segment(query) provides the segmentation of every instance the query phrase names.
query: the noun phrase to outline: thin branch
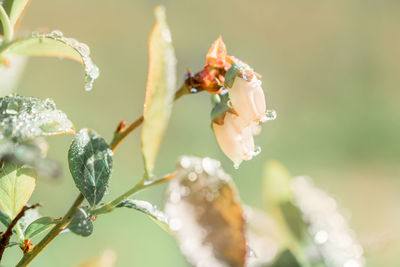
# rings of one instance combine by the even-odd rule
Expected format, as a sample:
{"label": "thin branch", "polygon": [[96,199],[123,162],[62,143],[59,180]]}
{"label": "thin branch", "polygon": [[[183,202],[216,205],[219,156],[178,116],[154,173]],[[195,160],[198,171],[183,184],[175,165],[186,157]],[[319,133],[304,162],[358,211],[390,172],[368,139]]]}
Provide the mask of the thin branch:
{"label": "thin branch", "polygon": [[68,211],[64,216],[52,229],[30,252],[27,252],[16,266],[18,267],[27,266],[45,247],[63,230],[67,228],[73,217],[78,209],[81,205],[84,200],[84,196],[80,193]]}
{"label": "thin branch", "polygon": [[6,231],[0,236],[0,261],[1,261],[3,254],[6,248],[9,244],[10,239],[13,233],[12,230],[16,225],[19,220],[24,216],[26,211],[30,209],[33,209],[41,205],[39,204],[34,204],[36,205],[28,206],[24,206],[21,210],[15,217],[8,226]]}
{"label": "thin branch", "polygon": [[[143,123],[144,119],[143,115],[137,119],[125,128],[121,129],[120,128],[120,124],[118,127],[117,131],[116,131],[112,140],[110,144],[111,151],[115,151],[120,143],[124,140],[124,138],[132,132]],[[189,93],[188,87],[185,82],[181,87],[181,88],[177,90],[175,94],[174,101],[185,95]]]}
{"label": "thin branch", "polygon": [[163,183],[172,179],[176,176],[175,172],[156,180],[147,181],[143,179],[140,182],[130,189],[112,201],[98,208],[91,211],[91,214],[95,215],[107,213],[113,211],[118,204],[132,195],[144,189],[152,186],[155,185]]}

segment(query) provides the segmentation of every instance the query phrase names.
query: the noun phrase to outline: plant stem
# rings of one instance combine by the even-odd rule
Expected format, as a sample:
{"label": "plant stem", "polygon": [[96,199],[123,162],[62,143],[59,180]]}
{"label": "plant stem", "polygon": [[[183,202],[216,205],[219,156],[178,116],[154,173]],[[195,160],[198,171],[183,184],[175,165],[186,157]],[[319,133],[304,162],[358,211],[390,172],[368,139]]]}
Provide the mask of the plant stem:
{"label": "plant stem", "polygon": [[176,175],[176,173],[172,173],[167,175],[162,178],[155,180],[147,181],[149,180],[142,179],[140,182],[130,189],[116,198],[112,201],[104,205],[97,209],[91,211],[89,212],[93,215],[97,215],[112,212],[118,204],[126,199],[132,195],[144,189],[173,179]]}
{"label": "plant stem", "polygon": [[26,253],[20,261],[16,266],[18,267],[22,266],[26,266],[45,248],[62,230],[66,229],[68,225],[71,221],[74,215],[77,210],[81,205],[84,200],[84,196],[80,193],[68,211],[64,216],[52,229],[33,249],[32,251]]}
{"label": "plant stem", "polygon": [[0,21],[2,25],[3,29],[3,42],[6,43],[7,43],[12,40],[13,36],[13,28],[11,24],[10,20],[5,10],[1,4],[0,6]]}
{"label": "plant stem", "polygon": [[[115,133],[113,138],[110,144],[111,151],[115,151],[118,146],[127,135],[128,135],[143,123],[144,119],[143,115],[137,119],[125,128],[120,131]],[[175,94],[174,101],[185,95],[189,93],[188,87],[187,86],[185,82],[176,92]]]}
{"label": "plant stem", "polygon": [[25,213],[27,210],[36,208],[40,204],[36,204],[29,207],[28,206],[24,206],[21,210],[15,217],[8,226],[6,231],[1,235],[0,240],[0,261],[1,261],[3,254],[5,250],[9,243],[11,237],[13,233],[13,229],[17,224],[20,219],[25,215]]}

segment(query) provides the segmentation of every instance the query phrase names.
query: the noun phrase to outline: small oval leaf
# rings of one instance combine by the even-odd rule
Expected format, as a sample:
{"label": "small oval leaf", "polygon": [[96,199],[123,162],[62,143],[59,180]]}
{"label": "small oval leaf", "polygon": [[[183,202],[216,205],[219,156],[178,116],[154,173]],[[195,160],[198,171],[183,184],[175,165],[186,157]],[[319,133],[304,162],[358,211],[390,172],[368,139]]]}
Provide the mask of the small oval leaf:
{"label": "small oval leaf", "polygon": [[93,230],[93,225],[90,214],[83,208],[79,208],[75,214],[73,218],[68,227],[73,233],[86,237],[92,234]]}
{"label": "small oval leaf", "polygon": [[151,177],[153,172],[155,161],[164,132],[167,126],[171,111],[173,102],[176,83],[176,60],[173,47],[171,41],[171,35],[166,20],[165,10],[162,6],[155,9],[156,23],[151,34],[149,42],[149,54],[150,60],[143,116],[144,118],[141,135],[142,150],[147,177]]}
{"label": "small oval leaf", "polygon": [[247,248],[245,235],[246,225],[243,214],[243,210],[230,176],[221,169],[218,161],[209,158],[199,159],[201,158],[183,157],[181,161],[176,178],[171,181],[168,187],[167,194],[166,213],[169,219],[170,229],[174,231],[179,242],[182,251],[194,266],[224,266],[241,267],[245,266]]}
{"label": "small oval leaf", "polygon": [[37,178],[36,173],[34,169],[26,166],[23,166],[8,162],[4,162],[2,167],[0,170],[0,188],[3,190],[0,190],[0,207],[10,218],[14,218],[22,208],[28,201],[36,185]]}
{"label": "small oval leaf", "polygon": [[69,149],[68,156],[70,171],[77,187],[89,202],[92,207],[99,203],[102,199],[108,186],[113,164],[113,154],[105,140],[95,132],[88,129],[82,129],[77,134]]}
{"label": "small oval leaf", "polygon": [[54,101],[48,98],[43,101],[41,99],[33,97],[24,97],[17,95],[12,95],[0,98],[0,140],[4,139],[8,139],[15,142],[28,141],[40,136],[57,135],[68,133],[74,133],[74,128],[72,123],[63,112],[57,109]]}
{"label": "small oval leaf", "polygon": [[26,239],[30,239],[53,227],[57,222],[54,218],[48,217],[42,217],[32,222],[26,229],[24,233]]}
{"label": "small oval leaf", "polygon": [[62,32],[56,30],[46,34],[39,34],[35,33],[32,37],[19,39],[16,40],[7,45],[4,49],[0,50],[0,57],[5,57],[9,55],[41,56],[46,56],[71,59],[84,64],[85,68],[85,90],[91,90],[93,85],[94,80],[98,78],[99,74],[99,68],[95,65],[90,57],[90,49],[86,44],[78,42],[76,39],[65,37]]}

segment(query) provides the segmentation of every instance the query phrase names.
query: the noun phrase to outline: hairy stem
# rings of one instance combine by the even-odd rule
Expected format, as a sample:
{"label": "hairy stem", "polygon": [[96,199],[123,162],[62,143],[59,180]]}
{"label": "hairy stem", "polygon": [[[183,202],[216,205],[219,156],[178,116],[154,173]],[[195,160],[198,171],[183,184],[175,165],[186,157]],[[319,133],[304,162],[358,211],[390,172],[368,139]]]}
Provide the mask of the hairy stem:
{"label": "hairy stem", "polygon": [[33,249],[32,251],[26,253],[17,265],[17,267],[26,266],[49,244],[61,231],[67,228],[77,210],[81,205],[84,200],[84,196],[80,193],[68,211],[64,216],[52,229]]}
{"label": "hairy stem", "polygon": [[13,28],[10,21],[8,16],[5,10],[1,4],[0,6],[0,21],[2,25],[3,29],[3,42],[6,43],[7,43],[12,40],[13,36]]}

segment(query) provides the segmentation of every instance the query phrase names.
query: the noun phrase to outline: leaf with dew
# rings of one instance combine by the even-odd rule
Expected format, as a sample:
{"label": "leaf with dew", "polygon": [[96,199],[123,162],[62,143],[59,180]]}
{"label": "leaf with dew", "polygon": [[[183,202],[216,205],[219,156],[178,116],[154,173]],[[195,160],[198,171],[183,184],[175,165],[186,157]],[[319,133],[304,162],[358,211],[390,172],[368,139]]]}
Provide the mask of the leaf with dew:
{"label": "leaf with dew", "polygon": [[82,129],[77,134],[70,147],[68,154],[69,165],[70,171],[77,187],[89,202],[91,206],[94,206],[100,202],[104,196],[110,180],[113,163],[113,154],[105,140],[95,132],[88,129]]}
{"label": "leaf with dew", "polygon": [[47,34],[34,33],[31,37],[18,39],[10,43],[0,50],[0,57],[5,57],[11,55],[40,56],[45,56],[71,59],[83,64],[85,68],[85,83],[84,87],[88,92],[92,89],[94,80],[98,79],[99,73],[99,69],[93,62],[90,56],[90,49],[86,44],[79,42],[76,39],[65,37],[61,31],[55,30]]}
{"label": "leaf with dew", "polygon": [[241,204],[231,177],[220,168],[220,162],[209,158],[185,157],[181,159],[176,178],[170,182],[167,192],[167,200],[165,210],[169,220],[170,229],[175,233],[183,253],[194,266],[227,266],[240,267],[245,266],[247,249],[245,232],[246,225]]}
{"label": "leaf with dew", "polygon": [[152,31],[149,42],[149,54],[150,60],[143,116],[144,118],[141,135],[142,152],[144,160],[146,173],[148,178],[152,176],[154,165],[164,132],[167,126],[171,111],[173,102],[176,83],[176,60],[171,40],[170,32],[166,21],[166,17],[164,8],[159,6],[155,8],[156,23]]}
{"label": "leaf with dew", "polygon": [[152,204],[146,201],[133,199],[126,199],[118,204],[116,207],[119,208],[124,207],[134,209],[139,211],[150,216],[160,222],[166,224],[168,224],[168,220],[165,214]]}
{"label": "leaf with dew", "polygon": [[17,95],[12,95],[0,98],[0,140],[10,140],[17,142],[28,141],[41,136],[58,135],[68,133],[74,133],[74,127],[72,123],[63,112],[57,109],[54,101],[48,98],[44,100],[33,97],[24,97]]}
{"label": "leaf with dew", "polygon": [[74,233],[81,236],[86,237],[92,234],[93,230],[93,225],[90,214],[88,212],[85,208],[79,208],[75,214],[73,218],[68,227],[69,230]]}

